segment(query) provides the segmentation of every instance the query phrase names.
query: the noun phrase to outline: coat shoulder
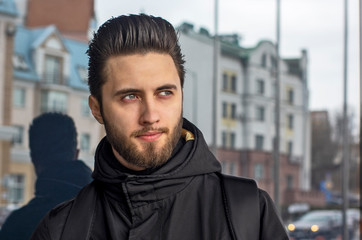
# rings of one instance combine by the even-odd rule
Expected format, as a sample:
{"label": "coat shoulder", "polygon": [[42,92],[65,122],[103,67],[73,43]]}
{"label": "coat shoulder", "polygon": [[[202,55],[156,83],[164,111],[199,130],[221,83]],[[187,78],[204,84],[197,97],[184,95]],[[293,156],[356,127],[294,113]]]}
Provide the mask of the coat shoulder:
{"label": "coat shoulder", "polygon": [[61,234],[65,225],[66,221],[67,218],[74,202],[74,198],[58,205],[48,212],[41,221],[34,232],[31,238],[33,240],[53,239],[56,240],[60,239]]}

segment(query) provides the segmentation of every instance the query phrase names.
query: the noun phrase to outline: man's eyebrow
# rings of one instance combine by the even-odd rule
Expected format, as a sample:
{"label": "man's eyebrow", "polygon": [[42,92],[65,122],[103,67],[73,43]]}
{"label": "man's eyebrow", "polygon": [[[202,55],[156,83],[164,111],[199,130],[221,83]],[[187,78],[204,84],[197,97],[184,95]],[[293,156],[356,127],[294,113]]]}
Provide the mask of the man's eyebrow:
{"label": "man's eyebrow", "polygon": [[138,93],[142,91],[140,89],[130,88],[127,88],[119,90],[114,93],[114,96],[123,95],[133,93]]}
{"label": "man's eyebrow", "polygon": [[166,84],[164,85],[163,85],[157,88],[156,90],[158,91],[168,89],[175,89],[176,91],[177,87],[177,86],[173,84]]}
{"label": "man's eyebrow", "polygon": [[[142,90],[134,88],[124,88],[126,89],[122,89],[115,92],[114,95],[115,96],[121,95],[125,95],[133,93],[138,93],[142,92]],[[177,86],[173,84],[166,84],[157,88],[156,91],[159,91],[169,89],[177,89]]]}

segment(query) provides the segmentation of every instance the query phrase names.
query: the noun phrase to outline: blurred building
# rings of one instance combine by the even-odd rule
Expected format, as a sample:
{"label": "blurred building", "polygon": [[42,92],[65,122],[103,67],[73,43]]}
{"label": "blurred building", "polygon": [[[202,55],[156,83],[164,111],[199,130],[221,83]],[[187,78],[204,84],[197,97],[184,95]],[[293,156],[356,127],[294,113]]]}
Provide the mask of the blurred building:
{"label": "blurred building", "polygon": [[[29,8],[29,11],[21,12],[17,15],[15,5],[12,0],[0,1],[0,14],[2,4],[13,7],[16,13],[0,19],[0,38],[7,41],[0,41],[1,44],[6,43],[0,48],[5,50],[0,53],[0,66],[6,72],[1,71],[0,103],[1,111],[0,130],[0,137],[5,136],[5,141],[1,142],[1,147],[7,146],[8,151],[0,149],[0,153],[7,156],[1,156],[0,175],[2,181],[1,204],[25,204],[34,194],[34,183],[36,178],[30,158],[28,144],[28,131],[29,125],[34,118],[42,113],[54,111],[68,114],[74,119],[78,133],[78,148],[80,148],[80,158],[93,169],[94,155],[95,149],[100,139],[104,134],[102,126],[96,122],[90,112],[88,105],[87,65],[88,61],[85,53],[88,47],[87,41],[89,29],[92,29],[94,17],[88,8],[93,9],[93,1],[76,1],[82,3],[82,8],[73,2],[65,1],[56,1],[58,6],[60,2],[66,5],[63,10],[59,5],[59,11],[47,12],[49,18],[39,19],[39,9],[46,10],[38,5],[47,1],[15,1],[22,3],[25,10]],[[56,22],[56,18],[64,18],[63,12],[71,8],[83,14],[73,14],[77,23],[80,17],[88,24],[80,30],[73,32],[60,22]],[[29,28],[20,23],[29,21]],[[21,20],[15,16],[25,17],[27,21]],[[18,26],[9,23],[20,22]],[[1,125],[8,125],[12,128],[5,127]],[[49,15],[54,15],[52,19]],[[10,129],[13,134],[9,134]]]}
{"label": "blurred building", "polygon": [[[220,47],[218,68],[217,95],[213,96],[213,38],[206,29],[195,30],[193,24],[185,23],[179,27],[181,47],[186,60],[186,75],[184,97],[184,115],[197,125],[202,131],[208,144],[212,144],[212,104],[213,98],[217,98],[217,156],[223,167],[224,173],[253,178],[257,180],[259,186],[267,191],[273,196],[274,191],[273,170],[273,143],[275,136],[275,126],[276,112],[275,107],[276,85],[276,51],[275,44],[269,41],[260,41],[256,46],[249,48],[242,47],[239,42],[241,38],[235,34],[220,36]],[[280,119],[281,123],[280,156],[280,194],[281,204],[305,201],[317,206],[323,205],[324,199],[320,192],[310,192],[310,172],[311,168],[310,151],[310,122],[308,101],[309,95],[307,73],[308,58],[306,50],[302,50],[300,57],[292,59],[280,59],[281,81],[280,87],[281,101]]]}
{"label": "blurred building", "polygon": [[12,88],[13,72],[11,60],[13,53],[14,37],[16,30],[15,20],[18,14],[15,4],[12,0],[0,1],[0,206],[5,196],[4,180],[2,177],[6,175],[8,172],[10,160],[10,156],[11,142],[15,133],[15,129],[11,127],[11,109],[12,105],[11,101],[12,95]]}

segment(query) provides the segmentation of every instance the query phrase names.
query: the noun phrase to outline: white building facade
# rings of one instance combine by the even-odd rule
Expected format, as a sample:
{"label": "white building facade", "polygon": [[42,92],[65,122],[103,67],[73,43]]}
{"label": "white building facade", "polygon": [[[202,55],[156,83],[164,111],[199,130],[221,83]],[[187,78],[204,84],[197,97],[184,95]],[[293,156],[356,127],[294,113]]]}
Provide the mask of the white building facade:
{"label": "white building facade", "polygon": [[[272,157],[275,132],[276,63],[277,59],[275,45],[269,41],[262,41],[252,48],[244,48],[240,46],[236,35],[231,35],[226,37],[220,36],[221,41],[218,65],[217,104],[217,138],[218,158],[221,162],[225,173],[263,179],[267,182],[272,179]],[[281,182],[285,174],[286,187],[308,190],[310,186],[310,134],[308,108],[307,61],[307,52],[303,50],[300,57],[293,59],[280,59],[280,137],[280,152],[294,169],[298,168],[298,174],[288,173],[287,166],[281,166]],[[186,77],[184,91],[184,116],[196,124],[204,134],[208,144],[212,144],[212,101],[213,71],[213,37],[209,35],[205,29],[196,32],[192,24],[184,24],[179,27],[181,48],[186,60]],[[264,161],[259,161],[260,157],[252,157],[264,152]]]}

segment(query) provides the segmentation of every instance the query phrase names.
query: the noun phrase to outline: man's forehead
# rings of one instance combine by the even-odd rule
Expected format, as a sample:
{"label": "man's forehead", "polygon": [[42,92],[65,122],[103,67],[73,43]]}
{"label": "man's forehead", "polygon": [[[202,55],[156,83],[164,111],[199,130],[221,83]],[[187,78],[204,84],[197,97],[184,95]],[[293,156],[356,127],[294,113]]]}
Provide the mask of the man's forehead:
{"label": "man's forehead", "polygon": [[104,69],[105,83],[112,82],[123,88],[142,87],[142,84],[153,85],[154,89],[164,85],[176,85],[179,89],[180,79],[176,67],[170,55],[168,54],[156,53],[152,52],[145,54],[134,54],[114,56],[110,57],[107,61]]}

